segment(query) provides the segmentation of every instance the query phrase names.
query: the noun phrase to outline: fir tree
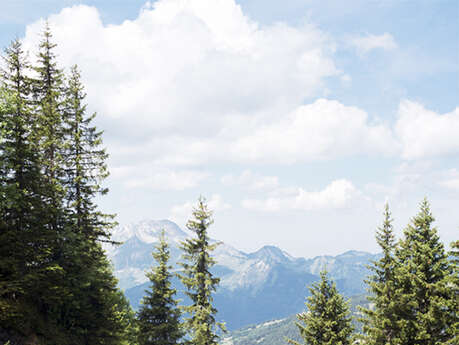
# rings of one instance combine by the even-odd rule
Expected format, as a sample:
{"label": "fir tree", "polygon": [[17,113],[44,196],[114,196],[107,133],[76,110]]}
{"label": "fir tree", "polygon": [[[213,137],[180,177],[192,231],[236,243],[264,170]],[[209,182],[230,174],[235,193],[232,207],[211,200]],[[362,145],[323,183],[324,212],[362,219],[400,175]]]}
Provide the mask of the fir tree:
{"label": "fir tree", "polygon": [[33,88],[35,101],[39,109],[37,118],[39,133],[42,140],[41,144],[45,161],[43,161],[46,176],[51,179],[55,179],[59,177],[60,169],[62,147],[63,143],[62,108],[63,102],[64,78],[63,71],[57,65],[56,57],[54,50],[57,45],[52,42],[52,34],[48,24],[46,24],[39,47],[38,57],[38,62],[34,69],[37,75]]}
{"label": "fir tree", "polygon": [[[68,274],[74,285],[72,298],[67,301],[66,308],[63,308],[63,319],[66,323],[66,336],[70,344],[95,345],[136,345],[135,319],[134,314],[123,293],[117,289],[117,281],[113,274],[111,265],[99,245],[90,249],[93,262],[88,262],[89,266],[85,270],[82,265],[76,263],[76,267],[82,268],[80,275]],[[84,260],[86,263],[87,256]]]}
{"label": "fir tree", "polygon": [[373,307],[369,309],[360,308],[365,317],[361,320],[363,323],[363,330],[366,335],[365,340],[365,344],[385,345],[399,344],[398,334],[399,334],[396,311],[398,304],[395,298],[396,284],[395,274],[396,262],[394,257],[395,243],[391,215],[388,205],[386,203],[384,214],[384,220],[383,225],[376,233],[376,240],[382,251],[382,258],[378,261],[373,262],[373,265],[369,267],[374,273],[366,282],[369,286],[368,290],[370,294],[367,298]]}
{"label": "fir tree", "polygon": [[213,300],[212,293],[215,292],[220,279],[214,276],[210,271],[211,267],[215,264],[215,260],[210,256],[212,252],[218,244],[209,244],[210,240],[207,232],[208,227],[213,223],[212,213],[208,208],[204,198],[201,197],[198,201],[198,206],[193,210],[192,217],[187,224],[187,228],[196,234],[196,238],[188,239],[182,243],[183,256],[184,262],[181,264],[183,268],[183,273],[179,276],[183,284],[187,289],[186,293],[191,300],[192,304],[183,308],[188,315],[185,319],[185,326],[190,334],[190,343],[194,345],[216,345],[219,338],[216,332],[218,327],[224,331],[224,325],[217,323],[215,317],[217,310],[212,304]]}
{"label": "fir tree", "polygon": [[28,289],[33,297],[30,303],[34,304],[43,318],[42,322],[33,324],[33,328],[43,335],[48,343],[52,344],[51,339],[61,339],[57,341],[65,345],[66,330],[62,320],[62,309],[69,297],[73,292],[69,289],[67,273],[64,263],[68,262],[69,244],[72,240],[72,236],[68,227],[68,216],[64,204],[65,190],[64,175],[64,125],[63,121],[64,79],[63,71],[58,67],[54,50],[56,46],[52,41],[52,35],[47,23],[38,49],[37,63],[33,68],[36,76],[33,81],[32,87],[33,91],[32,95],[35,106],[34,119],[34,125],[32,135],[39,158],[42,189],[40,195],[46,209],[40,214],[41,225],[37,227],[34,242],[38,256],[35,271],[35,278]]}
{"label": "fir tree", "polygon": [[421,204],[420,210],[404,231],[404,238],[400,242],[395,252],[398,263],[396,267],[397,290],[395,298],[399,308],[398,313],[400,333],[399,337],[402,344],[434,345],[447,342],[451,337],[448,330],[453,326],[450,309],[451,295],[451,286],[448,286],[448,280],[451,270],[443,245],[440,241],[436,228],[432,226],[434,219],[431,213],[429,203],[425,199]]}
{"label": "fir tree", "polygon": [[168,265],[170,254],[165,238],[165,234],[163,230],[159,240],[159,244],[155,247],[156,251],[152,254],[158,265],[146,274],[151,283],[150,289],[146,291],[147,295],[143,297],[140,309],[137,315],[139,331],[138,341],[139,345],[175,345],[180,344],[180,339],[184,336],[180,321],[180,311],[174,298],[176,290],[171,287],[171,280],[172,276],[170,272],[172,266]]}
{"label": "fir tree", "polygon": [[133,345],[133,336],[128,335],[133,327],[134,315],[129,305],[117,288],[117,281],[98,241],[110,241],[110,230],[115,224],[112,220],[114,216],[104,214],[98,210],[94,200],[96,196],[105,194],[109,191],[100,185],[108,175],[108,170],[105,162],[108,156],[104,149],[100,147],[102,143],[102,132],[98,131],[92,124],[96,114],[87,115],[84,88],[80,80],[80,74],[76,66],[73,66],[66,87],[63,106],[64,144],[63,156],[65,163],[64,179],[66,220],[65,224],[66,241],[61,261],[62,266],[65,270],[68,288],[71,293],[68,301],[64,303],[62,311],[68,332],[79,335],[81,344],[118,344],[130,337]]}
{"label": "fir tree", "polygon": [[86,116],[83,90],[77,70],[73,69],[66,91],[63,82],[63,74],[56,64],[49,28],[46,28],[40,49],[38,65],[34,68],[38,76],[33,82],[27,77],[30,67],[24,57],[20,43],[16,41],[6,51],[4,69],[1,76],[0,103],[0,328],[12,334],[22,334],[25,343],[37,343],[51,345],[81,344],[88,345],[134,345],[136,337],[133,312],[124,296],[117,288],[117,282],[99,240],[109,240],[109,231],[112,225],[111,218],[99,212],[94,202],[94,197],[107,191],[99,185],[107,175],[105,150],[100,149],[101,135],[91,124],[94,116]]}
{"label": "fir tree", "polygon": [[[307,311],[297,315],[298,321],[297,326],[304,341],[304,345],[350,345],[352,342],[353,327],[351,321],[349,306],[342,296],[338,293],[335,283],[330,280],[326,271],[322,271],[320,275],[321,281],[312,285],[310,289],[311,295],[307,300]],[[295,345],[301,345],[296,341],[288,339],[288,342]]]}
{"label": "fir tree", "polygon": [[92,123],[97,114],[87,115],[85,100],[86,95],[77,66],[72,66],[66,90],[63,116],[65,140],[64,144],[65,175],[66,201],[71,221],[77,232],[82,232],[88,241],[101,240],[110,240],[109,230],[115,225],[112,221],[113,216],[104,214],[97,210],[97,206],[94,202],[94,198],[98,195],[104,195],[109,191],[100,184],[108,175],[106,160],[108,156],[105,149],[101,148],[102,140],[102,132],[97,130]]}
{"label": "fir tree", "polygon": [[28,76],[30,67],[20,42],[16,40],[5,50],[4,61],[4,68],[1,73],[2,105],[1,117],[0,162],[0,309],[0,321],[7,327],[27,334],[33,322],[39,319],[34,303],[28,303],[33,295],[31,291],[40,276],[37,269],[41,263],[44,239],[40,230],[44,224],[42,216],[48,209],[42,198],[44,188],[37,143],[34,136],[35,109],[31,101],[31,80]]}

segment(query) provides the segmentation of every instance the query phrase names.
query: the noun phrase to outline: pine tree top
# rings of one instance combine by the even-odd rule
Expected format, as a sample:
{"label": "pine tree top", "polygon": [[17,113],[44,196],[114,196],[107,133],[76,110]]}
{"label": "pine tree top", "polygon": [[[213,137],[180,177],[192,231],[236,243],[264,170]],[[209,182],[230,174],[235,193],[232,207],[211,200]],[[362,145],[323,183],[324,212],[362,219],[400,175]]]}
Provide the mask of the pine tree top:
{"label": "pine tree top", "polygon": [[[307,345],[350,345],[352,341],[353,328],[350,315],[349,305],[339,293],[334,282],[329,279],[327,271],[323,270],[320,274],[320,281],[313,284],[310,288],[311,296],[307,298],[306,306],[308,310],[297,315],[298,321],[296,324],[299,329],[301,335]],[[300,343],[292,340],[288,340],[289,344],[300,345]]]}

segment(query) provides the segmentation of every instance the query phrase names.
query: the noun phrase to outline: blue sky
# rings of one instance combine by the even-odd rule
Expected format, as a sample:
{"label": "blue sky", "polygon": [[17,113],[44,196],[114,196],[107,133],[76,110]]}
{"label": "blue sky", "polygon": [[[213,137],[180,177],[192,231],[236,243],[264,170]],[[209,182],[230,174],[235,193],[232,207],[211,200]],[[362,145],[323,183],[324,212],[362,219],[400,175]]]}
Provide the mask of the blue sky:
{"label": "blue sky", "polygon": [[99,202],[103,209],[117,214],[121,224],[145,218],[170,218],[183,226],[192,205],[200,194],[205,195],[215,210],[215,224],[210,232],[213,236],[246,251],[253,251],[266,244],[277,245],[296,256],[335,254],[351,249],[375,251],[374,231],[380,223],[384,201],[390,202],[398,234],[415,213],[423,196],[429,197],[442,239],[447,243],[457,238],[459,222],[459,132],[459,3],[455,1],[390,0],[320,1],[226,0],[94,1],[49,0],[35,1],[1,0],[0,5],[0,44],[5,48],[14,37],[20,37],[33,56],[44,18],[48,18],[55,36],[61,66],[66,69],[75,62],[80,66],[88,93],[89,110],[98,112],[98,126],[105,131],[105,143],[111,156],[109,164],[112,174],[107,183],[112,191]]}

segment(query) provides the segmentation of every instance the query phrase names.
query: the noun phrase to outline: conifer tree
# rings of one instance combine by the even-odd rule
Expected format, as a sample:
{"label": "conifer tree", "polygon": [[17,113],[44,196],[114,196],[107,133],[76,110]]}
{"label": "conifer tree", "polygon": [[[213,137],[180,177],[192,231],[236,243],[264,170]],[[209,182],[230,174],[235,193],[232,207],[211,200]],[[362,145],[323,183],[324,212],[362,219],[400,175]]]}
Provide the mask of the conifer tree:
{"label": "conifer tree", "polygon": [[38,257],[36,271],[36,278],[28,289],[33,297],[32,303],[36,306],[39,312],[43,317],[43,322],[34,324],[33,328],[48,337],[47,342],[51,343],[51,338],[61,338],[60,342],[65,344],[64,340],[66,332],[61,319],[62,308],[68,296],[72,294],[68,287],[66,274],[66,270],[63,266],[68,252],[68,245],[71,238],[68,226],[67,213],[64,206],[65,189],[64,178],[64,125],[63,121],[64,79],[63,71],[57,66],[57,60],[54,51],[56,45],[52,41],[52,35],[48,24],[46,24],[38,50],[37,63],[33,67],[36,76],[33,81],[32,88],[32,94],[35,107],[34,118],[35,122],[32,135],[39,157],[42,189],[40,195],[45,207],[40,217],[42,225],[36,228],[35,240]]}
{"label": "conifer tree", "polygon": [[448,280],[447,285],[450,290],[450,295],[448,309],[450,312],[450,319],[448,331],[449,338],[446,343],[449,345],[459,344],[459,240],[458,240],[451,243],[451,250],[449,254],[451,261],[451,271]]}
{"label": "conifer tree", "polygon": [[208,228],[213,222],[212,213],[208,208],[205,199],[201,197],[198,201],[198,206],[192,210],[192,217],[187,224],[187,228],[196,234],[195,238],[188,239],[182,243],[183,256],[184,262],[180,264],[183,268],[183,273],[179,276],[183,284],[187,289],[186,293],[191,300],[192,304],[183,308],[188,315],[185,319],[185,327],[189,332],[190,340],[190,344],[197,345],[216,345],[218,341],[217,329],[224,331],[225,329],[223,324],[217,323],[215,317],[217,310],[212,304],[213,300],[212,293],[215,292],[220,279],[213,276],[210,270],[216,261],[211,257],[211,252],[215,249],[218,244],[210,244],[210,239],[208,235]]}
{"label": "conifer tree", "polygon": [[[319,283],[314,283],[310,288],[311,296],[307,298],[307,311],[297,315],[299,322],[296,324],[304,341],[304,345],[348,345],[352,344],[352,339],[353,327],[351,323],[350,311],[347,303],[341,295],[337,291],[335,283],[330,280],[326,271],[322,271],[320,275],[321,279]],[[296,341],[288,339],[288,342],[295,345],[301,345]]]}
{"label": "conifer tree", "polygon": [[39,278],[37,267],[41,264],[42,242],[40,231],[44,224],[42,215],[47,209],[42,197],[43,185],[37,142],[34,137],[34,107],[31,101],[31,80],[28,76],[30,67],[20,41],[16,40],[5,50],[4,61],[4,68],[1,72],[2,106],[1,116],[0,161],[0,306],[0,321],[13,330],[27,333],[37,316],[34,304],[28,303],[32,294],[31,289]]}
{"label": "conifer tree", "polygon": [[145,290],[147,295],[143,297],[140,309],[137,315],[139,331],[138,340],[139,345],[175,345],[180,344],[180,339],[184,336],[180,320],[180,311],[174,298],[176,291],[171,285],[172,274],[169,271],[173,268],[168,263],[170,256],[168,245],[165,239],[165,233],[163,229],[159,241],[159,243],[152,254],[158,265],[146,274],[151,283],[149,290]]}
{"label": "conifer tree", "polygon": [[396,262],[394,257],[395,243],[395,237],[393,232],[392,219],[388,204],[386,204],[384,214],[384,220],[383,225],[376,233],[376,240],[382,251],[382,258],[374,262],[369,268],[374,272],[366,282],[369,286],[368,290],[370,294],[367,298],[373,307],[369,309],[360,308],[365,317],[361,320],[363,323],[363,330],[365,334],[365,343],[375,345],[386,345],[399,344],[398,334],[399,334],[397,313],[396,311],[398,304],[395,298],[396,284],[395,270],[396,266]]}
{"label": "conifer tree", "polygon": [[49,215],[54,232],[58,232],[59,225],[59,217],[63,215],[62,208],[64,193],[62,186],[64,171],[63,151],[64,147],[63,106],[64,77],[63,72],[57,65],[56,56],[54,52],[56,44],[52,42],[52,35],[48,24],[46,24],[39,47],[38,60],[37,65],[33,67],[37,75],[33,84],[33,94],[35,102],[37,106],[36,121],[36,128],[35,133],[38,138],[41,157],[41,162],[43,173],[47,180],[46,197],[50,207]]}
{"label": "conifer tree", "polygon": [[94,198],[98,195],[104,195],[109,191],[100,184],[108,175],[106,160],[108,156],[105,149],[101,148],[102,140],[102,132],[97,130],[92,123],[97,114],[87,115],[85,100],[86,95],[81,81],[81,77],[77,66],[72,66],[66,89],[63,116],[65,140],[64,144],[65,175],[66,201],[71,221],[77,232],[82,232],[88,241],[101,240],[110,240],[109,230],[116,224],[112,222],[113,216],[104,214],[97,210],[97,206],[94,202]]}
{"label": "conifer tree", "polygon": [[[70,299],[63,306],[67,330],[79,335],[83,344],[119,344],[127,339],[134,326],[134,315],[123,295],[116,287],[117,283],[110,266],[100,245],[100,241],[110,241],[110,231],[115,224],[112,220],[114,216],[104,214],[98,210],[94,200],[96,196],[105,194],[109,191],[101,186],[102,181],[108,176],[108,170],[106,165],[107,153],[102,147],[102,134],[92,123],[96,114],[87,115],[85,100],[86,96],[78,68],[73,66],[66,86],[62,120],[64,127],[63,132],[64,136],[63,155],[65,166],[64,177],[66,221],[64,225],[67,240],[65,244],[61,262],[66,272],[66,282],[70,283],[68,288],[71,292]],[[133,335],[129,343],[134,344]]]}
{"label": "conifer tree", "polygon": [[400,242],[395,252],[396,259],[400,263],[396,267],[397,290],[395,297],[399,307],[398,312],[400,333],[399,337],[402,344],[410,344],[431,345],[444,343],[450,340],[451,336],[448,331],[453,325],[452,312],[449,307],[451,303],[451,287],[448,283],[451,267],[444,249],[443,245],[440,241],[436,228],[432,226],[434,219],[431,213],[429,202],[425,199],[421,204],[419,213],[413,219],[404,232],[404,237]]}
{"label": "conifer tree", "polygon": [[6,51],[4,69],[1,74],[0,101],[0,328],[14,334],[22,334],[23,341],[51,345],[83,344],[88,345],[135,345],[134,313],[123,295],[117,288],[117,282],[99,240],[109,240],[109,231],[113,225],[110,217],[99,212],[94,202],[94,197],[107,191],[99,185],[107,175],[105,150],[100,149],[101,135],[91,124],[93,116],[86,116],[83,90],[77,69],[72,70],[67,89],[64,88],[62,71],[57,68],[50,31],[47,26],[40,47],[38,66],[33,67],[38,77],[32,81],[27,76],[30,69],[19,42],[15,41]]}

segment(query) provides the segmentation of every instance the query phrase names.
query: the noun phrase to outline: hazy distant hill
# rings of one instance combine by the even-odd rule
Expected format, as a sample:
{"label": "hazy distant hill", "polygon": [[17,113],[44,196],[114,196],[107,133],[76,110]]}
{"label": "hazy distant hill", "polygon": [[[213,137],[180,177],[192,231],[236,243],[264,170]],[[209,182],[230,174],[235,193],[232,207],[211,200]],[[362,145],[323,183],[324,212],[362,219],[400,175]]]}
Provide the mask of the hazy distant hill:
{"label": "hazy distant hill", "polygon": [[[295,314],[283,319],[270,320],[259,324],[250,325],[234,331],[224,338],[221,345],[283,345],[288,343],[284,340],[287,338],[299,341],[301,340],[299,332],[296,325],[297,319]],[[368,303],[366,299],[363,295],[359,295],[350,297],[351,310],[355,321],[359,318],[359,314],[357,306],[363,306],[368,307]],[[359,330],[360,325],[356,322],[354,323]]]}
{"label": "hazy distant hill", "polygon": [[[250,324],[260,323],[272,319],[279,319],[287,317],[302,310],[305,296],[309,294],[307,286],[318,279],[318,274],[325,265],[336,282],[341,292],[348,296],[364,293],[363,279],[369,274],[365,266],[378,256],[366,252],[350,251],[337,256],[321,256],[311,259],[295,258],[275,246],[266,246],[255,252],[247,254],[223,243],[213,252],[218,263],[213,270],[221,279],[221,284],[215,296],[215,304],[219,311],[218,318],[226,322],[229,329],[234,330]],[[171,263],[174,264],[181,259],[178,244],[189,236],[174,223],[166,220],[159,221],[145,221],[116,229],[114,233],[114,239],[125,243],[117,248],[109,247],[107,251],[115,266],[115,273],[120,281],[120,286],[126,290],[126,294],[135,309],[139,303],[148,285],[144,273],[153,263],[151,252],[161,229],[165,228],[171,249]],[[180,291],[182,289],[177,279],[175,284]],[[180,293],[178,297],[184,299],[184,295]]]}

